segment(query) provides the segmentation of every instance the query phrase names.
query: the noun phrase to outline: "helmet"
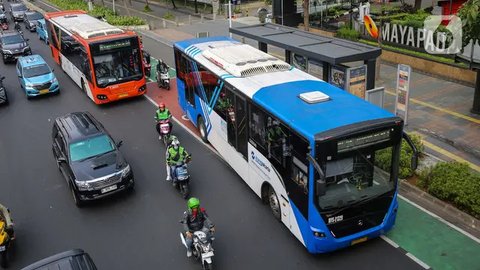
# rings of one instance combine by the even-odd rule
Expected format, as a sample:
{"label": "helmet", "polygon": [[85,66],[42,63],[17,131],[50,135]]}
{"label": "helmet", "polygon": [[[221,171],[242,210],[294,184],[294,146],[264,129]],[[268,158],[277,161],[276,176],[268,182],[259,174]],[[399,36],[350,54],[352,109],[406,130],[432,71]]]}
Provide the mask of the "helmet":
{"label": "helmet", "polygon": [[200,202],[198,198],[192,197],[188,200],[187,205],[189,209],[199,208],[198,207],[200,206]]}
{"label": "helmet", "polygon": [[165,109],[165,105],[162,101],[159,105],[159,109],[161,109],[161,110]]}

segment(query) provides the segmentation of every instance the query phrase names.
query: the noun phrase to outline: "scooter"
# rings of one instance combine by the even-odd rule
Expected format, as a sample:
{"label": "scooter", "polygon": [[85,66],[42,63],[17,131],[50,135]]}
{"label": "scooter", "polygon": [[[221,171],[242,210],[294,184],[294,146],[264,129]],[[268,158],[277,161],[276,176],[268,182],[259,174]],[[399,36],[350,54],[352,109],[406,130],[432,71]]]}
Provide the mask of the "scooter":
{"label": "scooter", "polygon": [[172,183],[174,187],[178,190],[184,199],[188,198],[190,192],[189,187],[190,174],[188,173],[187,164],[191,159],[192,158],[188,156],[185,162],[181,162],[176,165],[175,168],[172,173]]}
{"label": "scooter", "polygon": [[[193,242],[192,253],[196,259],[201,261],[202,265],[202,269],[209,270],[213,269],[213,260],[214,252],[213,245],[214,237],[210,237],[208,240],[207,234],[202,231],[195,231],[193,234]],[[186,243],[185,236],[180,232],[180,237],[183,244],[186,248],[188,248]]]}
{"label": "scooter", "polygon": [[167,90],[170,90],[170,78],[168,73],[168,69],[164,70],[158,70],[157,73],[157,81],[158,87],[163,88]]}
{"label": "scooter", "polygon": [[169,138],[171,134],[171,129],[172,131],[170,119],[165,119],[167,120],[162,120],[157,122],[157,131],[159,131],[159,134],[163,142],[165,147],[167,147],[169,143]]}
{"label": "scooter", "polygon": [[7,259],[7,255],[15,238],[14,227],[13,229],[14,224],[10,214],[10,210],[2,205],[0,203],[0,215],[2,215],[2,218],[0,218],[0,267],[6,268],[8,263]]}

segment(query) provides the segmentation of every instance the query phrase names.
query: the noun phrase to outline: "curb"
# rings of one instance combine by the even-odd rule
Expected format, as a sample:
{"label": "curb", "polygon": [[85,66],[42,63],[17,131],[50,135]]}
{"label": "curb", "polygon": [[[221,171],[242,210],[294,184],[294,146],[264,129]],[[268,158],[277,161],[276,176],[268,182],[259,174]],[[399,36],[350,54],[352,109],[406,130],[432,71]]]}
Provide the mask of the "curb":
{"label": "curb", "polygon": [[[115,27],[117,27],[123,30],[128,30],[132,31],[139,30],[149,30],[150,28],[148,24],[143,24],[145,25],[141,25],[125,26],[115,25]],[[25,2],[26,1],[23,2],[27,7],[29,9],[35,10],[43,14],[49,12],[27,1]],[[43,4],[51,7],[58,10],[59,11],[63,10],[62,9],[47,1],[49,3],[42,2]]]}
{"label": "curb", "polygon": [[467,214],[461,211],[455,207],[431,195],[417,187],[409,183],[405,180],[400,180],[400,189],[404,195],[408,194],[412,194],[423,199],[440,207],[441,211],[458,219],[464,224],[469,227],[473,229],[480,234],[480,221],[474,217]]}

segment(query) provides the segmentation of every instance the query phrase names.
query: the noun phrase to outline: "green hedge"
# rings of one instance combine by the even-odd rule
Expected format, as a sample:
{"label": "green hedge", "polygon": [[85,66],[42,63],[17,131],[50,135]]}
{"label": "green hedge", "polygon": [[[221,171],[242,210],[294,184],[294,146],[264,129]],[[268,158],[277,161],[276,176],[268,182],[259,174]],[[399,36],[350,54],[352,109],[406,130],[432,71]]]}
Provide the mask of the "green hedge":
{"label": "green hedge", "polygon": [[[411,158],[413,153],[411,148],[405,140],[402,140],[399,169],[399,177],[403,179],[412,176],[414,172],[411,167]],[[385,149],[376,153],[375,161],[376,165],[385,170],[389,169],[391,165],[391,149]],[[424,146],[420,136],[415,134],[409,134],[409,135],[417,149],[420,153],[424,151]]]}
{"label": "green hedge", "polygon": [[350,27],[343,26],[337,31],[336,36],[337,37],[355,41],[358,41],[360,37],[360,33],[354,29],[348,28]]}
{"label": "green hedge", "polygon": [[144,20],[138,17],[132,16],[123,16],[117,15],[110,9],[103,6],[94,5],[93,11],[88,11],[88,4],[81,0],[49,0],[49,1],[63,10],[82,10],[87,11],[91,15],[95,17],[104,17],[107,21],[109,23],[113,25],[129,26],[138,25],[143,25],[147,23]]}
{"label": "green hedge", "polygon": [[444,201],[450,202],[460,209],[480,219],[480,174],[472,172],[467,163],[451,162],[440,162],[434,166],[426,169],[420,173],[420,178],[418,185],[428,191],[427,192]]}

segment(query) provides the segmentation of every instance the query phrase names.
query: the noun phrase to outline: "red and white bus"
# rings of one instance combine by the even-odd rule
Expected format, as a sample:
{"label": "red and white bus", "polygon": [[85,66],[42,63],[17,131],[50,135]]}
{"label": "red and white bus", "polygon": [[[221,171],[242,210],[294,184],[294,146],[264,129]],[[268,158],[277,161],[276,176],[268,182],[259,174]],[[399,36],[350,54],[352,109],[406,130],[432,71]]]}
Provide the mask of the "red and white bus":
{"label": "red and white bus", "polygon": [[50,46],[53,58],[72,79],[96,104],[102,104],[125,98],[142,95],[146,92],[146,82],[142,60],[139,37],[133,31],[126,31],[88,15],[83,11],[66,11],[46,13],[45,17],[49,36]]}

